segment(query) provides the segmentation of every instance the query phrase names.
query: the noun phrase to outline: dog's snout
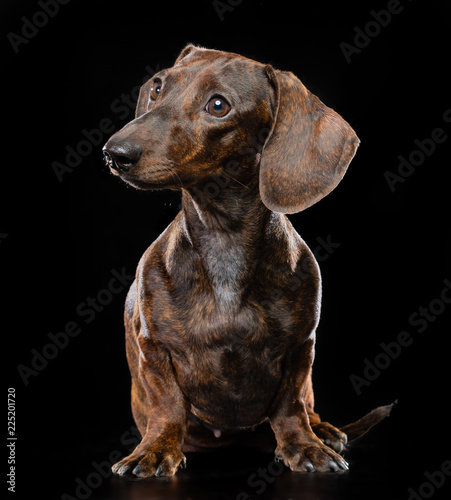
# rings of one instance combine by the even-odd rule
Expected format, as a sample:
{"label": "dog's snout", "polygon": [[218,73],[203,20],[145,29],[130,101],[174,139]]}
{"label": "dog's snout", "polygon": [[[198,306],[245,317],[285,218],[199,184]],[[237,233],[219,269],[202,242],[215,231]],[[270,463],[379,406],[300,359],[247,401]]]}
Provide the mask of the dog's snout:
{"label": "dog's snout", "polygon": [[109,167],[117,171],[129,171],[138,161],[142,152],[139,146],[130,142],[116,142],[109,140],[103,149],[104,159]]}

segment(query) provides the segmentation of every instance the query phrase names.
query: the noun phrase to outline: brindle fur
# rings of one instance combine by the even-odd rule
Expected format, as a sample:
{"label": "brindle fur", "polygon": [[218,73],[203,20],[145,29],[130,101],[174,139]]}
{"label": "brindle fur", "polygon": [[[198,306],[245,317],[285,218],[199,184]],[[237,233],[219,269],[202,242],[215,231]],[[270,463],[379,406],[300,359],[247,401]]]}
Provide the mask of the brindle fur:
{"label": "brindle fur", "polygon": [[[182,211],[143,255],[126,300],[125,317],[127,357],[132,377],[132,412],[143,439],[134,451],[112,468],[116,474],[141,477],[173,475],[185,461],[184,451],[195,451],[236,443],[264,443],[293,471],[347,470],[347,463],[339,454],[348,440],[344,433],[321,419],[314,409],[312,381],[315,335],[320,313],[321,277],[314,256],[284,214],[301,211],[328,194],[342,178],[360,142],[350,125],[310,93],[293,74],[280,71],[238,55],[189,45],[180,54],[174,66],[155,75],[141,89],[135,119],[114,135],[103,148],[113,172],[138,189],[182,189]],[[205,111],[208,101],[216,95],[224,96],[232,107],[228,115],[218,119]],[[357,430],[361,435],[389,412],[389,406],[375,411]],[[157,77],[162,89],[155,100],[148,99]]]}

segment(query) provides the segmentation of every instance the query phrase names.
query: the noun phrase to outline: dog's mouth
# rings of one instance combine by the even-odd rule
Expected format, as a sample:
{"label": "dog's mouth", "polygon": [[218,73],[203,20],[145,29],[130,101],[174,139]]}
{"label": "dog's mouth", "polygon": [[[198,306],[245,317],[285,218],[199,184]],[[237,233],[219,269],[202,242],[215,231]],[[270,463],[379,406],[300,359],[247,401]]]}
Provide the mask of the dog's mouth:
{"label": "dog's mouth", "polygon": [[164,167],[157,168],[149,175],[143,175],[137,172],[133,169],[125,168],[113,161],[105,159],[105,163],[109,168],[111,173],[115,176],[119,177],[121,180],[137,189],[144,190],[178,189],[182,187],[180,180],[176,174],[171,174],[168,169]]}
{"label": "dog's mouth", "polygon": [[141,190],[151,190],[174,189],[180,189],[179,187],[175,186],[173,181],[167,179],[162,177],[160,178],[154,178],[150,180],[146,179],[141,179],[132,175],[121,172],[120,173],[112,171],[114,175],[120,176],[121,180],[135,188]]}

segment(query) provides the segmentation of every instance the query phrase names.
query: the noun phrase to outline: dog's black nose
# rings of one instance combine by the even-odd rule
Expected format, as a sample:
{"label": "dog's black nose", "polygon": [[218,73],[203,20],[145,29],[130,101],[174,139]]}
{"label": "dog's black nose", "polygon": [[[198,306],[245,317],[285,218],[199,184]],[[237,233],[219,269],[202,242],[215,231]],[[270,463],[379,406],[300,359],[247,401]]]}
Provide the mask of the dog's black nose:
{"label": "dog's black nose", "polygon": [[103,152],[105,161],[108,166],[118,171],[127,171],[137,163],[142,153],[140,147],[132,143],[123,141],[116,143],[110,140],[103,148]]}

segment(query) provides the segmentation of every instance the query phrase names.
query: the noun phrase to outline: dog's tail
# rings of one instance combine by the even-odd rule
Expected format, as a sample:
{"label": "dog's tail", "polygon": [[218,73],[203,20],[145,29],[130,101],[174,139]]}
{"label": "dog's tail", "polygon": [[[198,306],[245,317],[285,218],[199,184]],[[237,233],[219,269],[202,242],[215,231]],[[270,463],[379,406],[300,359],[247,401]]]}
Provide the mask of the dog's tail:
{"label": "dog's tail", "polygon": [[389,416],[394,406],[396,405],[397,401],[394,402],[394,403],[376,408],[355,422],[340,428],[340,430],[348,436],[348,443],[359,438],[365,434],[374,426]]}

